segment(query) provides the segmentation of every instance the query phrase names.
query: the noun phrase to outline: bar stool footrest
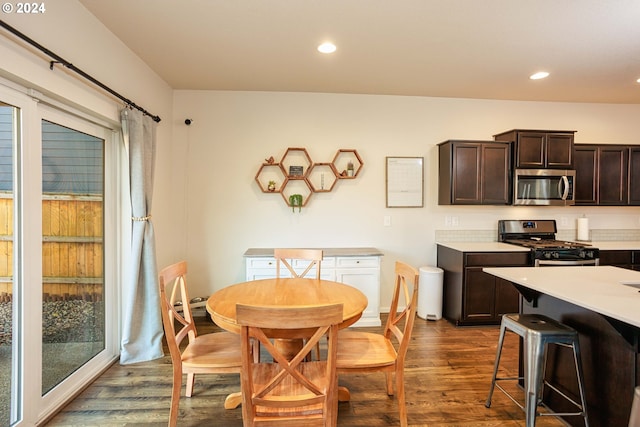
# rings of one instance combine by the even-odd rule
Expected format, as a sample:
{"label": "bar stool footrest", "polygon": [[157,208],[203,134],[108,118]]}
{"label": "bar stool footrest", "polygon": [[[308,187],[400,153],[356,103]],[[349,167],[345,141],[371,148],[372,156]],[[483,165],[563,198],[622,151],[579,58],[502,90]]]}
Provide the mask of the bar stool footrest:
{"label": "bar stool footrest", "polygon": [[[568,416],[580,416],[584,417],[584,407],[553,385],[546,380],[544,380],[544,386],[550,388],[576,407],[581,412],[573,412],[557,413],[559,412],[541,413],[536,410],[536,416],[553,416],[557,417]],[[521,409],[526,412],[525,406],[521,403],[510,393],[503,388],[499,383],[501,381],[516,381],[523,380],[525,377],[496,377],[495,382],[495,386]],[[537,405],[542,407],[542,401],[540,400]],[[484,405],[488,407],[490,406]]]}

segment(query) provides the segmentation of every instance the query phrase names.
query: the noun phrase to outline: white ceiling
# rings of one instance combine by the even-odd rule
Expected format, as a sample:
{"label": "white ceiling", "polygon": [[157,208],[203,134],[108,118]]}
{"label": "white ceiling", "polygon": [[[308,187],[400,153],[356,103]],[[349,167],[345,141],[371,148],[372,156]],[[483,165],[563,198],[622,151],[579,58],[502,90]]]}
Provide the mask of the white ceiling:
{"label": "white ceiling", "polygon": [[[640,103],[640,13],[640,1],[636,0],[107,0],[79,0],[174,89],[316,92],[581,102],[614,103]],[[339,47],[333,55],[324,55],[316,51],[316,46],[328,39]],[[546,80],[528,80],[529,75],[541,69],[552,73]]]}

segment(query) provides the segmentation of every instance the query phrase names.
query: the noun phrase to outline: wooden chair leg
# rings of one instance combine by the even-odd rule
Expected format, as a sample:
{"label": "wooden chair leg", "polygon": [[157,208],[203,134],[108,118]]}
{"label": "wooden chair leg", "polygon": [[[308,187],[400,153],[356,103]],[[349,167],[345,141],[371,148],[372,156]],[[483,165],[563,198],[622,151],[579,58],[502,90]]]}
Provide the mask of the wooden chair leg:
{"label": "wooden chair leg", "polygon": [[186,389],[185,396],[187,397],[191,397],[193,392],[195,380],[195,374],[191,373],[190,372],[187,376]]}
{"label": "wooden chair leg", "polygon": [[394,395],[393,384],[393,377],[391,372],[385,372],[386,382],[387,393],[389,396],[393,396]]}
{"label": "wooden chair leg", "polygon": [[182,385],[182,371],[176,372],[174,370],[173,377],[173,382],[171,396],[171,400],[169,418],[168,427],[176,427],[177,425],[178,412],[179,406],[181,389]]}
{"label": "wooden chair leg", "polygon": [[[327,409],[324,415],[324,422],[326,426],[337,426],[338,408],[338,404],[339,400],[335,401],[329,395],[326,403],[325,401],[325,406]],[[332,395],[333,398],[338,396]]]}
{"label": "wooden chair leg", "polygon": [[405,399],[404,378],[403,371],[397,371],[396,374],[396,382],[397,398],[399,410],[399,418],[401,427],[408,427],[407,416],[406,403]]}

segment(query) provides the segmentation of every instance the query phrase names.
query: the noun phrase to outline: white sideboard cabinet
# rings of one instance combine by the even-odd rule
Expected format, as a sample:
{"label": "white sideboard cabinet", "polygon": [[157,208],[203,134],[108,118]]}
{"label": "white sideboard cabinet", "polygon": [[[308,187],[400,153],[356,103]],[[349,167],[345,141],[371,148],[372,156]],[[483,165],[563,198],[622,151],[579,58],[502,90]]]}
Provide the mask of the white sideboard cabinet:
{"label": "white sideboard cabinet", "polygon": [[[361,327],[380,326],[380,265],[383,254],[378,250],[374,248],[323,248],[323,259],[321,263],[321,277],[326,280],[331,280],[351,285],[364,293],[368,300],[368,305],[360,319],[352,326]],[[273,248],[250,248],[244,254],[246,265],[246,280],[256,280],[276,277],[276,261],[273,255]],[[281,276],[286,277],[291,275],[286,269],[280,269]],[[307,262],[300,262],[301,271],[306,268]],[[309,275],[314,276],[316,271],[311,271]],[[294,263],[294,269],[299,264]]]}

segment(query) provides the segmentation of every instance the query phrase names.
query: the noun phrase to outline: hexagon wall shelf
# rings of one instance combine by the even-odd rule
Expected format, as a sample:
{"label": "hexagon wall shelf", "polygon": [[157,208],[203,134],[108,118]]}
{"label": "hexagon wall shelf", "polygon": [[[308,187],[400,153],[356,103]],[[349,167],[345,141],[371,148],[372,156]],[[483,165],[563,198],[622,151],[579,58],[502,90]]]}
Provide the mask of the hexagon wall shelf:
{"label": "hexagon wall shelf", "polygon": [[343,179],[354,179],[360,171],[363,165],[362,161],[356,150],[352,149],[339,149],[332,162],[338,178]]}
{"label": "hexagon wall shelf", "polygon": [[305,179],[313,163],[305,148],[287,148],[287,149],[280,163],[285,173],[289,179]]}
{"label": "hexagon wall shelf", "polygon": [[263,193],[280,193],[286,204],[291,208],[290,199],[291,194],[302,194],[302,207],[306,206],[313,193],[328,192],[332,191],[339,179],[355,179],[362,169],[364,163],[355,149],[339,149],[330,163],[314,163],[305,148],[288,147],[280,162],[276,162],[272,156],[262,164],[255,175],[255,180]]}
{"label": "hexagon wall shelf", "polygon": [[286,185],[283,189],[281,193],[284,200],[286,204],[290,207],[295,208],[290,202],[290,196],[293,194],[300,194],[302,197],[302,206],[294,206],[297,207],[304,207],[307,205],[310,198],[313,193],[311,188],[306,180],[289,180]]}
{"label": "hexagon wall shelf", "polygon": [[[263,163],[256,174],[255,179],[259,186],[262,192],[274,192],[279,193],[286,184],[287,178],[284,171],[279,163]],[[274,186],[269,186],[271,182]]]}
{"label": "hexagon wall shelf", "polygon": [[308,174],[307,179],[313,191],[318,193],[321,192],[331,192],[337,182],[337,173],[332,163],[316,163],[312,165]]}

